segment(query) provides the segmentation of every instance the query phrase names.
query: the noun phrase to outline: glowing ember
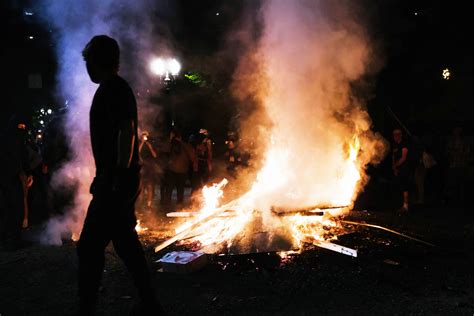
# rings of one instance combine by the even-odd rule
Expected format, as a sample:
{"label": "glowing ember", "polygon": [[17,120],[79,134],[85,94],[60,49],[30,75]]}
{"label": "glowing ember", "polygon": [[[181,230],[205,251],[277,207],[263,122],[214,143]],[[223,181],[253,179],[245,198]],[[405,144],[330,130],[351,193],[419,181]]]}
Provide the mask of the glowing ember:
{"label": "glowing ember", "polygon": [[137,233],[141,233],[149,229],[145,227],[141,225],[141,224],[140,220],[137,220],[137,225],[136,223],[135,229]]}
{"label": "glowing ember", "polygon": [[294,216],[289,218],[288,221],[289,225],[291,225],[291,229],[297,246],[301,248],[304,242],[311,243],[315,241],[324,241],[330,239],[335,239],[335,237],[328,238],[327,236],[328,229],[336,227],[337,223],[332,219],[324,217],[319,216],[315,217],[311,216],[302,216],[298,214]]}
{"label": "glowing ember", "polygon": [[277,253],[282,259],[286,259],[291,256],[297,254],[301,253],[298,251],[291,250],[289,251],[281,251]]}

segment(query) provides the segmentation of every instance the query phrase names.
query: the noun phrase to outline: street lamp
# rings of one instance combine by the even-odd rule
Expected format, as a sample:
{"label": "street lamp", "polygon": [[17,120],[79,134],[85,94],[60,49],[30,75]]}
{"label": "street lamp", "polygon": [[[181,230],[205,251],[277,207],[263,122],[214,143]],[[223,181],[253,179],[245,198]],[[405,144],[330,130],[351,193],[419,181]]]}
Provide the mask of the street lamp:
{"label": "street lamp", "polygon": [[[152,59],[149,64],[150,70],[153,74],[159,76],[161,81],[163,79],[166,89],[167,93],[169,93],[171,84],[173,79],[178,75],[181,69],[181,65],[176,58],[166,58],[158,57]],[[171,115],[171,126],[174,126],[175,118],[175,109],[168,95],[165,102],[165,107],[169,108]]]}
{"label": "street lamp", "polygon": [[178,75],[181,69],[181,65],[176,58],[163,58],[159,57],[153,59],[150,63],[150,69],[153,74],[163,77],[165,81],[171,81],[170,75],[173,77]]}
{"label": "street lamp", "polygon": [[448,80],[450,79],[451,75],[451,73],[449,69],[448,68],[444,68],[446,69],[443,69],[442,73],[443,79]]}

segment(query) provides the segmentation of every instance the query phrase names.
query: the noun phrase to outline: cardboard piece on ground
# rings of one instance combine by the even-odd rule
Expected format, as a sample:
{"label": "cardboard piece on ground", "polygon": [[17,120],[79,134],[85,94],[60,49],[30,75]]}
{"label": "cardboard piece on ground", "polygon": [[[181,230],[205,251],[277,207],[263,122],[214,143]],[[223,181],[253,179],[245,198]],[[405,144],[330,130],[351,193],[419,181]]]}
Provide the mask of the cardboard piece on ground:
{"label": "cardboard piece on ground", "polygon": [[180,251],[174,251],[168,253],[160,259],[156,261],[161,263],[163,268],[163,272],[184,273],[182,274],[188,273],[199,270],[204,267],[207,263],[207,255],[202,252]]}

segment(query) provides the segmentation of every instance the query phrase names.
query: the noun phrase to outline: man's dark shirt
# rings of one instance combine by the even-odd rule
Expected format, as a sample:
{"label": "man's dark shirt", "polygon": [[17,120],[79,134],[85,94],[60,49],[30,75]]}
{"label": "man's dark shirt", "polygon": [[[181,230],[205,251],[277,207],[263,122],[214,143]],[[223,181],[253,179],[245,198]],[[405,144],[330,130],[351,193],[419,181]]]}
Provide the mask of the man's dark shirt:
{"label": "man's dark shirt", "polygon": [[90,112],[90,125],[91,141],[96,167],[96,175],[111,173],[116,168],[118,159],[118,137],[120,122],[133,120],[134,124],[135,143],[133,149],[133,153],[130,168],[138,168],[139,164],[139,159],[137,141],[137,108],[134,94],[127,82],[116,74],[102,83],[101,83],[94,96]]}
{"label": "man's dark shirt", "polygon": [[[402,152],[403,148],[406,148],[408,151],[408,145],[403,139],[401,142],[397,144],[398,143],[394,142],[393,147],[393,152],[392,150],[393,155],[393,159],[394,163],[398,162],[401,158],[402,156]],[[407,168],[408,164],[408,155],[410,155],[409,151],[407,154],[406,160],[397,168],[400,170]]]}

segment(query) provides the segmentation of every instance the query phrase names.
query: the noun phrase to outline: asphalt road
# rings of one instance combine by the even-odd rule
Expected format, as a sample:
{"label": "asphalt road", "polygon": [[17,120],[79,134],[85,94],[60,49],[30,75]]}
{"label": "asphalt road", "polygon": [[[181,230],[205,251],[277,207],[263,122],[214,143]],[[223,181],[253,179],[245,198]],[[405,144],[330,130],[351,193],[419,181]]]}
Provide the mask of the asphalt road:
{"label": "asphalt road", "polygon": [[[250,254],[235,256],[210,256],[208,265],[200,271],[183,275],[160,272],[160,265],[156,262],[171,247],[158,254],[153,253],[153,247],[164,239],[150,234],[141,235],[159,296],[168,315],[327,315],[474,315],[474,216],[462,210],[446,207],[423,209],[411,215],[400,216],[394,212],[353,212],[347,219],[381,225],[432,243],[433,247],[380,230],[360,227],[355,232],[341,237],[338,243],[358,250],[358,257],[354,258],[311,246],[301,253],[283,260],[275,253]],[[0,250],[0,315],[74,315],[76,311],[76,276],[77,262],[74,242],[67,242],[62,246],[43,246],[36,244],[14,251]],[[135,302],[136,295],[131,279],[110,245],[107,249],[98,315],[127,315]]]}

